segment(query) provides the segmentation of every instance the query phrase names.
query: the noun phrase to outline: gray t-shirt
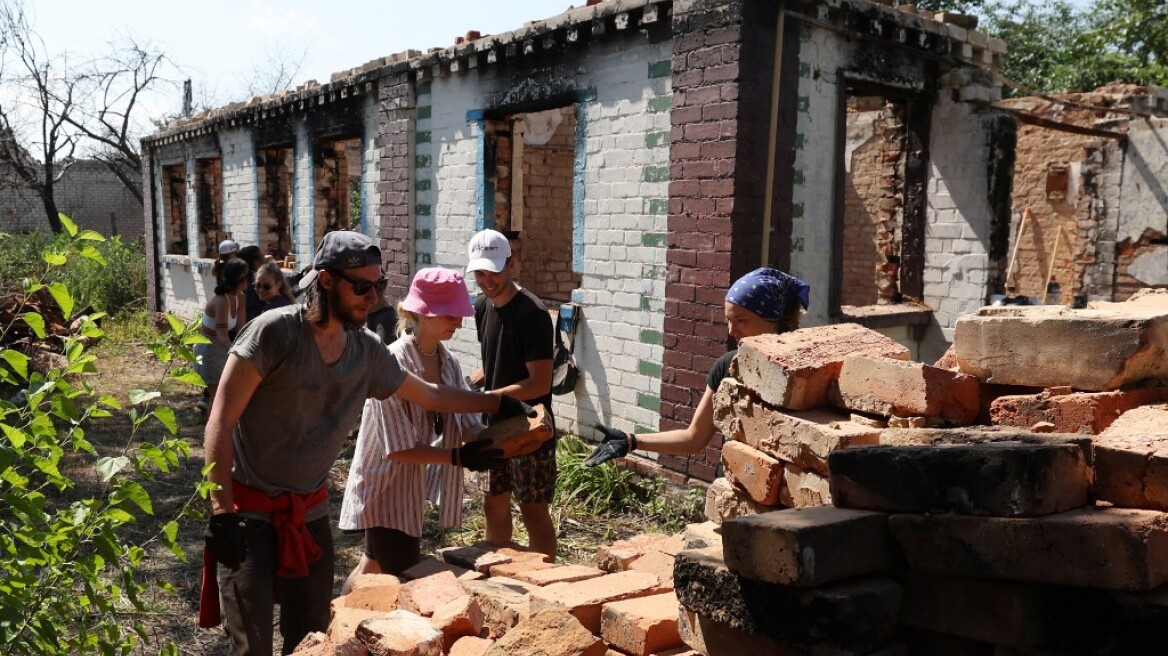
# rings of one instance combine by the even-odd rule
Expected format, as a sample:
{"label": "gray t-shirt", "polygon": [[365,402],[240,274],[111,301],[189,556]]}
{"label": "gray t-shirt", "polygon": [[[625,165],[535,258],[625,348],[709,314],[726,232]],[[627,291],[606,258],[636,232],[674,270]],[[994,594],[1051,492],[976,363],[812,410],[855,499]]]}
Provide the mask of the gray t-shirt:
{"label": "gray t-shirt", "polygon": [[[322,360],[308,322],[303,317],[301,305],[267,311],[247,324],[234,344],[230,352],[253,363],[263,377],[234,430],[233,479],[272,495],[284,492],[307,493],[320,489],[361,413],[366,398],[384,399],[393,394],[403,382],[406,376],[379,337],[367,329],[350,331],[341,359],[329,366]],[[327,504],[318,513],[327,515]]]}

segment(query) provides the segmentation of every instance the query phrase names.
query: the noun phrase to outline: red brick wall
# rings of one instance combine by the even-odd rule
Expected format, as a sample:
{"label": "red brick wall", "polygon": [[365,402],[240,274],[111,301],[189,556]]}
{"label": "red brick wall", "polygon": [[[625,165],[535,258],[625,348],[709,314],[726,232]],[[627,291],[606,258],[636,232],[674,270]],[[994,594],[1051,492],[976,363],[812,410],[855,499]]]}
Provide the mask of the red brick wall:
{"label": "red brick wall", "polygon": [[[769,99],[773,67],[775,10],[769,3],[726,2],[705,4],[673,15],[672,87],[673,91],[666,296],[663,342],[665,348],[661,392],[661,430],[687,426],[706,388],[706,377],[713,363],[728,347],[722,302],[731,281],[761,264],[761,224],[767,151],[766,145],[770,114]],[[713,480],[723,440],[718,435],[703,452],[689,458],[661,455],[661,465],[703,480]],[[786,175],[789,190],[789,171],[780,164],[779,185]],[[784,248],[772,248],[773,257],[782,257]],[[784,266],[785,258],[771,263]]]}
{"label": "red brick wall", "polygon": [[410,222],[411,176],[413,156],[410,146],[410,136],[413,126],[414,102],[407,72],[402,72],[382,79],[379,84],[379,136],[380,180],[378,184],[379,202],[379,233],[383,257],[383,267],[389,280],[388,298],[403,298],[407,295],[411,276],[410,253]]}

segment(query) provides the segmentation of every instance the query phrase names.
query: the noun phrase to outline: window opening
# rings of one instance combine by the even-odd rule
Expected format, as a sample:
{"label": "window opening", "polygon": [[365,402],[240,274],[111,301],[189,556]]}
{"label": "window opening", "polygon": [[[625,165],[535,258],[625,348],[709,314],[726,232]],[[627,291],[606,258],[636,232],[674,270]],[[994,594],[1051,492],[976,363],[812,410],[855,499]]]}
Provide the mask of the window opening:
{"label": "window opening", "polygon": [[315,233],[318,237],[330,231],[360,227],[361,193],[361,141],[360,136],[319,141],[314,149]]}
{"label": "window opening", "polygon": [[196,205],[200,257],[214,259],[218,257],[217,244],[228,236],[222,225],[222,175],[221,160],[217,158],[196,159]]}
{"label": "window opening", "polygon": [[188,242],[186,227],[186,186],[185,165],[181,164],[162,167],[162,189],[164,213],[164,233],[166,253],[170,254],[189,255]]}
{"label": "window opening", "polygon": [[281,260],[292,253],[292,223],[294,156],[292,147],[261,148],[258,152],[258,183],[261,195],[259,210],[260,229],[259,234],[259,246],[264,253]]}

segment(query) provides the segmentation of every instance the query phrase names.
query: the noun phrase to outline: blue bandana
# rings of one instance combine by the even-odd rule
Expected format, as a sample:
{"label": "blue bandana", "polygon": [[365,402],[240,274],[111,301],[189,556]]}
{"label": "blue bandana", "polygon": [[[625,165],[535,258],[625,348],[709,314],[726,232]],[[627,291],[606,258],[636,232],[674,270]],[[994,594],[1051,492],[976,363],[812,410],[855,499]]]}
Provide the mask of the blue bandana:
{"label": "blue bandana", "polygon": [[755,270],[738,279],[731,287],[726,296],[725,300],[748,310],[768,321],[778,321],[783,318],[792,299],[797,299],[805,310],[808,306],[810,286],[803,281],[776,269],[763,267]]}

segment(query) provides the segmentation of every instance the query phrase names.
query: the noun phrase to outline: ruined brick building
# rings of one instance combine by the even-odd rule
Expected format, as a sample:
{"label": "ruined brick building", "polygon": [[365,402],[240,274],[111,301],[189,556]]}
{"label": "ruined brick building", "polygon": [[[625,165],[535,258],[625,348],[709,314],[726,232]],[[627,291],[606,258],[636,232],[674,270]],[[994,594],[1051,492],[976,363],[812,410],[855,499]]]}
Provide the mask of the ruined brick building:
{"label": "ruined brick building", "polygon": [[[521,263],[520,282],[553,305],[574,301],[580,309],[575,355],[584,375],[574,394],[555,397],[561,429],[577,431],[596,421],[636,430],[677,427],[689,421],[711,363],[728,347],[721,307],[730,281],[764,263],[793,272],[813,286],[806,326],[851,320],[878,329],[906,345],[916,359],[932,361],[950,344],[957,317],[981,306],[1003,281],[1010,241],[1016,119],[990,106],[1001,98],[993,72],[1006,45],[973,29],[959,17],[915,13],[862,0],[801,0],[784,4],[749,0],[607,0],[497,35],[469,34],[452,47],[392,55],[281,94],[252,99],[184,119],[142,141],[152,305],[193,318],[214,286],[209,274],[216,242],[228,236],[304,266],[325,231],[350,227],[381,239],[393,298],[403,298],[413,271],[427,264],[462,268],[468,236],[485,227],[514,232]],[[661,463],[685,475],[712,479],[721,444],[692,459],[661,456]],[[451,344],[466,366],[477,361],[474,332],[463,330]]]}

